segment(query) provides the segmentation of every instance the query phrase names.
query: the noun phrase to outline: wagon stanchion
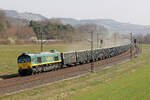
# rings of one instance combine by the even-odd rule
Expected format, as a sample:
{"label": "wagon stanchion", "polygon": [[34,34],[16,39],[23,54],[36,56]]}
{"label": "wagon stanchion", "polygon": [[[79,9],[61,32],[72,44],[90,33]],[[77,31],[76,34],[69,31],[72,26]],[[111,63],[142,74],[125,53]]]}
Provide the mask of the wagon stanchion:
{"label": "wagon stanchion", "polygon": [[132,31],[130,34],[130,47],[131,45],[130,50],[130,59],[132,59],[132,55],[133,43],[132,44],[133,40],[132,42],[133,35],[132,37]]}
{"label": "wagon stanchion", "polygon": [[94,72],[94,62],[93,59],[94,61],[93,56],[93,30],[91,33],[91,72]]}

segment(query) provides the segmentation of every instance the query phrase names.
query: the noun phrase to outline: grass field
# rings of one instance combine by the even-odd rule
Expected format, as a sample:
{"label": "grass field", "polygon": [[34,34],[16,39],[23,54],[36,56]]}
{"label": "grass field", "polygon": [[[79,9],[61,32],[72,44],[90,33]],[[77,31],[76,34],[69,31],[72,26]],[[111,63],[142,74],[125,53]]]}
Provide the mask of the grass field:
{"label": "grass field", "polygon": [[104,69],[94,73],[89,73],[80,77],[58,82],[51,84],[28,90],[13,94],[5,96],[0,96],[0,100],[149,100],[150,98],[150,49],[150,45],[144,45],[143,48],[143,54],[138,57],[131,60],[133,61],[128,61],[121,64],[119,64],[110,68]]}

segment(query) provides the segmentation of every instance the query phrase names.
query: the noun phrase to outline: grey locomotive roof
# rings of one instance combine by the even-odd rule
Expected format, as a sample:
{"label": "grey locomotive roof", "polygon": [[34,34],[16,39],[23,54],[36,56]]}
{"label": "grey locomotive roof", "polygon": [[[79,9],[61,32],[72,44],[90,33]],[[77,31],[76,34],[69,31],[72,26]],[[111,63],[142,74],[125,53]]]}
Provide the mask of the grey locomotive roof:
{"label": "grey locomotive roof", "polygon": [[41,55],[40,54],[42,55],[43,54],[50,54],[59,53],[61,52],[53,52],[55,53],[47,52],[42,52],[38,53],[22,53],[26,55],[33,56],[37,54]]}

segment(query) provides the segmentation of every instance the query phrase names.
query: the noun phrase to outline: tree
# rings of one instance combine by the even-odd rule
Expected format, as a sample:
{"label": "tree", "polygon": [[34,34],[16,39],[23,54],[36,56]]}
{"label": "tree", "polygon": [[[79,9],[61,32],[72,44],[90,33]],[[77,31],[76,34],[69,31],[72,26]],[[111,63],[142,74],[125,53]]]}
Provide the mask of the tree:
{"label": "tree", "polygon": [[25,26],[21,26],[17,28],[15,35],[17,38],[17,39],[24,40],[28,40],[32,37],[35,37],[35,35],[31,28],[27,25]]}
{"label": "tree", "polygon": [[0,38],[4,39],[7,38],[8,38],[7,29],[8,29],[12,26],[11,25],[8,21],[6,15],[5,17],[5,12],[2,10],[0,10]]}
{"label": "tree", "polygon": [[62,24],[56,20],[51,21],[53,22],[50,21],[40,22],[31,21],[30,24],[30,28],[31,26],[34,32],[35,32],[38,39],[40,39],[41,33],[41,31],[43,35],[43,39],[47,39],[45,40],[52,39],[59,39],[67,41],[72,41],[74,33],[74,28],[70,25],[69,24],[65,25]]}
{"label": "tree", "polygon": [[135,38],[137,39],[137,42],[141,42],[139,43],[144,42],[144,36],[141,34],[135,34],[134,37]]}
{"label": "tree", "polygon": [[97,33],[100,38],[98,38],[98,39],[102,39],[106,37],[106,35],[107,37],[109,33],[107,29],[108,28],[103,27],[105,26],[94,24],[84,24],[82,25],[78,25],[76,29],[79,31],[80,35],[82,35],[84,39],[88,40],[88,38],[92,35],[89,33],[94,32],[94,36],[95,40],[94,38],[95,41],[97,38]]}
{"label": "tree", "polygon": [[143,42],[147,44],[150,44],[150,34],[146,34],[144,37],[144,38]]}
{"label": "tree", "polygon": [[41,32],[43,32],[43,25],[39,22],[34,21],[30,21],[30,24],[29,25],[33,30],[36,35],[37,39],[40,39],[41,35]]}
{"label": "tree", "polygon": [[112,34],[112,36],[114,43],[116,43],[118,39],[119,40],[120,39],[120,35],[119,32],[116,32]]}
{"label": "tree", "polygon": [[53,18],[49,20],[49,22],[55,25],[57,24],[58,25],[62,24],[60,20]]}

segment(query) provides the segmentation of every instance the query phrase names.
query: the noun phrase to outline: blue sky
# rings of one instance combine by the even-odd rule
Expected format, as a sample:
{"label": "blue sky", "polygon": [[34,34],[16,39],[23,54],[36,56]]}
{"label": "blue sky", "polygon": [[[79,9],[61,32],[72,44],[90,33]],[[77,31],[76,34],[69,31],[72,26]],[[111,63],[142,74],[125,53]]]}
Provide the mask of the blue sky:
{"label": "blue sky", "polygon": [[0,0],[0,8],[4,9],[15,10],[19,11],[20,12],[29,12],[38,13],[43,15],[49,18],[54,17],[77,18],[75,19],[93,19],[97,18],[112,19],[122,22],[145,25],[150,25],[150,0]]}

